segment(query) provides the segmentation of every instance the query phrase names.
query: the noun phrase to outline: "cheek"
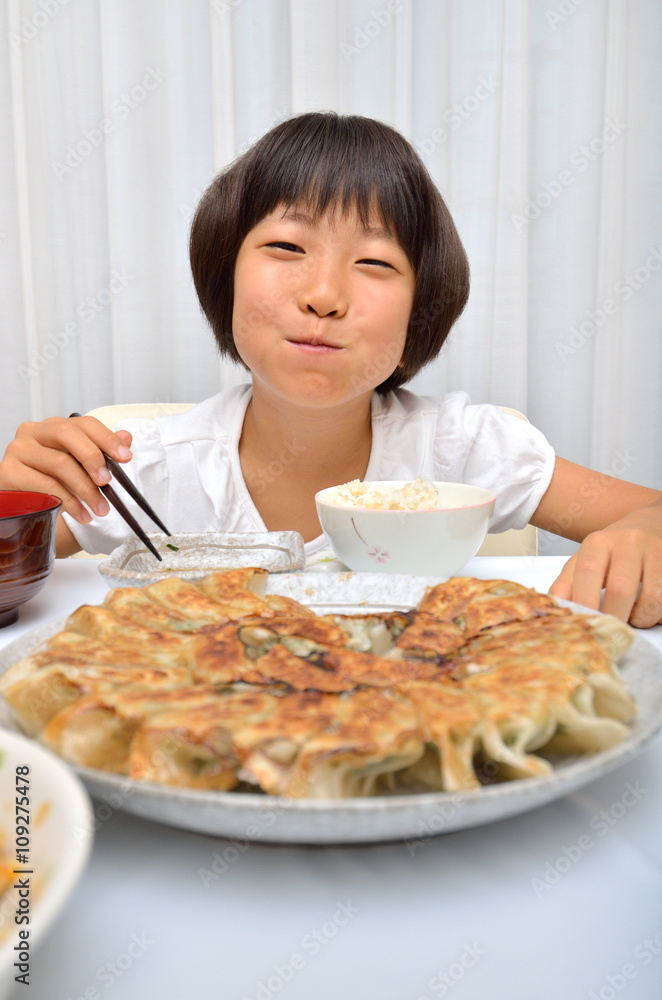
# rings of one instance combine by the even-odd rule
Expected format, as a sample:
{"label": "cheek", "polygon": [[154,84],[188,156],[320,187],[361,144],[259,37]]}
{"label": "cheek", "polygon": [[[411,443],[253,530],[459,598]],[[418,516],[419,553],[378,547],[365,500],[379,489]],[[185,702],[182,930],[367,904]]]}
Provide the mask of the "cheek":
{"label": "cheek", "polygon": [[374,335],[378,340],[399,344],[404,348],[412,304],[409,296],[397,294],[384,296],[376,295],[367,308],[367,315],[371,317],[371,324]]}
{"label": "cheek", "polygon": [[397,367],[401,363],[405,348],[412,303],[408,297],[398,297],[396,301],[392,302],[385,318],[386,318],[391,335],[385,338],[387,345],[387,351],[389,358],[389,370],[384,377],[388,377]]}
{"label": "cheek", "polygon": [[279,293],[262,280],[260,274],[248,274],[242,272],[235,278],[234,291],[233,320],[232,328],[235,344],[240,355],[245,361],[244,352],[253,352],[257,346],[258,335],[269,323],[275,315]]}
{"label": "cheek", "polygon": [[258,267],[245,267],[235,274],[234,289],[234,307],[233,314],[236,319],[245,319],[253,328],[272,320],[287,301],[292,298],[292,289],[297,280],[297,275],[283,275],[282,270],[265,266]]}
{"label": "cheek", "polygon": [[232,324],[233,339],[238,352],[242,358],[242,360],[246,360],[244,356],[245,351],[248,347],[253,329],[250,320],[250,313],[240,288],[235,285]]}
{"label": "cheek", "polygon": [[391,315],[386,317],[382,325],[377,324],[374,328],[370,343],[366,345],[365,361],[376,385],[388,378],[396,369],[401,362],[406,342],[406,328],[404,324],[406,317],[406,313],[402,318],[402,323],[394,324],[395,316]]}

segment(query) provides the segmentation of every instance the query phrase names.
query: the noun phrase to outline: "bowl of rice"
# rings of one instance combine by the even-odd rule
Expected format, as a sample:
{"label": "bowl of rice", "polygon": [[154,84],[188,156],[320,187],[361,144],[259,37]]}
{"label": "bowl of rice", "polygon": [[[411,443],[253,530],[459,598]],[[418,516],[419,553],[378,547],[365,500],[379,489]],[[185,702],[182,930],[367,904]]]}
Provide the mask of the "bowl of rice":
{"label": "bowl of rice", "polygon": [[471,485],[425,481],[420,478],[412,482],[398,481],[370,482],[354,481],[322,490],[316,496],[316,506],[322,528],[334,552],[350,570],[360,571],[442,576],[453,576],[475,555],[484,540],[494,508],[495,496],[491,491]]}

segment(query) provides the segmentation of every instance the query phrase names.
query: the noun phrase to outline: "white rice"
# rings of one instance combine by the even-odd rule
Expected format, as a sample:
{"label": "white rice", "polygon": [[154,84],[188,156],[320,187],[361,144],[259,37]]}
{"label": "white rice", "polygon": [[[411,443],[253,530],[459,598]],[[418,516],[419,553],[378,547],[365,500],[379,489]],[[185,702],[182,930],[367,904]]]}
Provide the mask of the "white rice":
{"label": "white rice", "polygon": [[365,483],[357,479],[337,487],[335,493],[328,497],[329,502],[339,505],[348,505],[365,509],[396,510],[430,510],[439,506],[438,494],[434,484],[419,477],[415,481],[408,483],[401,487],[387,487],[380,483]]}

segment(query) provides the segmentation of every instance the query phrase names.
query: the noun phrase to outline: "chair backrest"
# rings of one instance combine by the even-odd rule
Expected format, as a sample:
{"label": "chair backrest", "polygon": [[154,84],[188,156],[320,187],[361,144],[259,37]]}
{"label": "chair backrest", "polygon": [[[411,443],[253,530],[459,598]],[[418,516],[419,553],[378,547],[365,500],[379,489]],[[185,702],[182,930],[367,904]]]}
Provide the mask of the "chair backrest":
{"label": "chair backrest", "polygon": [[[522,529],[513,529],[497,534],[488,534],[477,555],[536,555],[538,550],[537,528],[530,524]],[[142,404],[121,404],[102,407],[89,411],[89,415],[94,416],[107,426],[112,427],[121,420],[136,417],[150,419],[171,414],[184,412],[195,404],[157,403],[144,403]],[[527,421],[526,416],[517,410],[506,407],[499,407],[504,411]]]}
{"label": "chair backrest", "polygon": [[154,419],[158,417],[184,412],[194,405],[189,403],[140,403],[138,404],[120,404],[101,407],[88,411],[88,415],[94,416],[107,426],[111,428],[120,421],[132,418]]}

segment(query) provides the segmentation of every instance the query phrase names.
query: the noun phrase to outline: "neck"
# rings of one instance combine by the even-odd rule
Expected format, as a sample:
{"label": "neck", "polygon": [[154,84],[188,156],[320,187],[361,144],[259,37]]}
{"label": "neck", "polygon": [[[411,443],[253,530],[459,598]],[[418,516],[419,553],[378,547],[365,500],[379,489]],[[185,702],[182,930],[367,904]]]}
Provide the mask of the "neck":
{"label": "neck", "polygon": [[246,485],[266,525],[269,530],[298,529],[307,541],[321,533],[314,502],[315,493],[324,488],[366,476],[372,442],[370,411],[370,395],[337,408],[312,408],[293,406],[287,402],[257,393],[253,395],[247,409],[239,446],[239,456]]}
{"label": "neck", "polygon": [[269,465],[283,451],[287,464],[294,471],[299,468],[306,470],[308,476],[331,475],[364,460],[367,468],[372,439],[370,412],[370,396],[341,407],[319,410],[291,406],[287,403],[254,395],[249,404],[244,422],[242,441],[245,445],[250,443],[251,451]]}

